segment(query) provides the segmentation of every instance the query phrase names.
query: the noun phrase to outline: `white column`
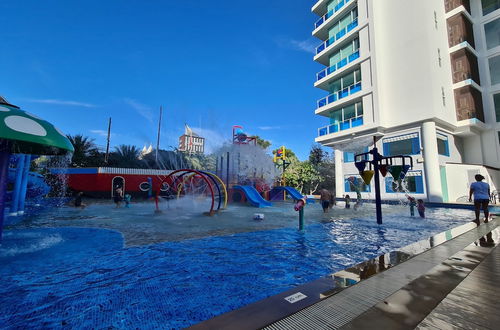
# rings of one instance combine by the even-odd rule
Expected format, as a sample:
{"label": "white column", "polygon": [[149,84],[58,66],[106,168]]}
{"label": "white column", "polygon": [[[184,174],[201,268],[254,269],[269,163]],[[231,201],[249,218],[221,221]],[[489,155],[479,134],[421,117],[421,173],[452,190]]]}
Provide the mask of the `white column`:
{"label": "white column", "polygon": [[427,121],[422,124],[422,136],[424,167],[424,173],[427,198],[429,202],[441,202],[443,201],[441,185],[441,181],[439,164],[439,160],[435,122],[431,121]]}
{"label": "white column", "polygon": [[337,197],[341,198],[344,193],[344,183],[343,164],[342,160],[343,156],[343,152],[340,150],[335,150],[334,152],[335,166],[335,179],[336,197]]}

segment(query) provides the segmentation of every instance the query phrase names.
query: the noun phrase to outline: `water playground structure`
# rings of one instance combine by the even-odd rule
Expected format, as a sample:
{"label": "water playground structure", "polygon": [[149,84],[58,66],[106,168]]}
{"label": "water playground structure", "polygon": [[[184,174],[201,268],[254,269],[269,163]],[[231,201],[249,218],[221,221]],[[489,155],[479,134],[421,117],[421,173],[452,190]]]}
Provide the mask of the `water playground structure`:
{"label": "water playground structure", "polygon": [[[223,181],[215,174],[208,172],[191,169],[181,169],[173,171],[160,181],[158,188],[156,191],[155,203],[156,207],[155,211],[160,213],[159,202],[161,196],[160,192],[164,189],[168,189],[170,194],[175,194],[176,198],[180,198],[182,194],[208,195],[211,200],[210,208],[206,215],[212,215],[216,212],[227,207],[228,197],[226,187]],[[165,197],[169,198],[173,195],[168,195]]]}
{"label": "water playground structure", "polygon": [[[302,199],[302,194],[292,187],[289,187],[284,184],[284,172],[290,163],[287,159],[286,154],[286,149],[283,145],[272,159],[256,142],[256,137],[250,135],[243,131],[242,125],[234,125],[232,129],[232,143],[224,146],[218,152],[216,160],[216,169],[215,174],[223,180],[227,188],[229,201],[236,202],[247,202],[253,206],[259,208],[272,206],[272,201],[282,201],[286,199],[286,193],[295,201]],[[282,176],[277,185],[275,185],[277,176]]]}
{"label": "water playground structure", "polygon": [[[405,177],[408,170],[413,167],[413,159],[409,156],[402,155],[390,156],[383,156],[378,152],[378,148],[376,146],[376,136],[373,139],[373,149],[367,152],[358,154],[355,155],[355,165],[365,184],[369,185],[373,177],[375,180],[375,194],[376,214],[377,224],[382,224],[382,214],[380,188],[380,173],[384,178],[389,172],[394,179],[399,182]],[[357,190],[358,198],[361,198],[359,193]],[[354,180],[350,180],[353,185]],[[369,165],[368,169],[365,168]]]}
{"label": "water playground structure", "polygon": [[[50,123],[20,109],[20,107],[10,104],[4,99],[0,97],[0,239],[1,241],[5,212],[7,189],[7,184],[10,178],[14,185],[14,189],[10,195],[12,213],[17,214],[24,211],[24,202],[27,192],[36,190],[36,182],[38,182],[38,188],[43,189],[36,175],[29,175],[29,166],[32,154],[37,155],[61,155],[74,151],[72,144],[62,132]],[[12,173],[9,169],[12,154],[21,154],[17,158],[16,172]],[[28,183],[31,183],[29,191],[28,189]]]}

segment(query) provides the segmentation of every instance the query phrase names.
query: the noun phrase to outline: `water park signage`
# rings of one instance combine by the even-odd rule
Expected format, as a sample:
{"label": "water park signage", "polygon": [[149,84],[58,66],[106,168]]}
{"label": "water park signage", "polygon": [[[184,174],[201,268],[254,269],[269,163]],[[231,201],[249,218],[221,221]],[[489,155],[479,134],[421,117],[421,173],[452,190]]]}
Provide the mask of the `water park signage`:
{"label": "water park signage", "polygon": [[294,294],[284,298],[287,301],[292,304],[304,299],[308,297],[307,296],[300,292]]}

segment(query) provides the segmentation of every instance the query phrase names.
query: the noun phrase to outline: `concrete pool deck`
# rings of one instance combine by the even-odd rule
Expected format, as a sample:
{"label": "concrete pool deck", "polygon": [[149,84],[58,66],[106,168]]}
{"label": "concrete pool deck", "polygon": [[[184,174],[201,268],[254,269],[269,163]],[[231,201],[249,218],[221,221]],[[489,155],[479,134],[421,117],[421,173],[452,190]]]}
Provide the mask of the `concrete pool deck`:
{"label": "concrete pool deck", "polygon": [[[493,306],[500,296],[494,282],[500,273],[500,249],[496,249],[500,239],[500,218],[497,217],[490,222],[477,227],[473,224],[464,225],[462,230],[454,235],[446,233],[446,239],[435,245],[430,237],[430,247],[412,255],[403,253],[392,259],[396,264],[379,259],[375,262],[366,262],[356,269],[352,268],[318,280],[195,325],[192,329],[334,329],[338,328],[351,329],[413,329],[417,327],[421,329],[452,328],[494,328],[500,319],[496,314]],[[357,278],[356,284],[345,287],[339,286],[339,279]]]}

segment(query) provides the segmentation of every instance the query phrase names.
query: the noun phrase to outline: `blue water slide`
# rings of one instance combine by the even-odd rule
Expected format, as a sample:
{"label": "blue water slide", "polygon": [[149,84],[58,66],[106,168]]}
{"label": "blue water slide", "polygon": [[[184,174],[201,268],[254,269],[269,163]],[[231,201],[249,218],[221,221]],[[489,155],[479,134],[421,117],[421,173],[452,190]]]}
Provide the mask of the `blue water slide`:
{"label": "blue water slide", "polygon": [[288,186],[279,186],[273,188],[273,191],[277,192],[281,191],[285,191],[295,200],[299,200],[305,197],[299,192],[299,191],[292,187]]}
{"label": "blue water slide", "polygon": [[265,207],[272,206],[272,203],[271,203],[263,198],[255,188],[251,186],[234,186],[233,189],[242,191],[245,195],[247,199],[253,206],[261,208],[261,207]]}
{"label": "blue water slide", "polygon": [[[27,187],[26,198],[34,198],[41,197],[49,193],[50,188],[44,180],[44,177],[40,174],[33,172],[29,172],[27,179]],[[14,183],[16,178],[16,168],[9,168],[8,177],[8,182]],[[7,200],[11,200],[12,196],[10,191],[7,195]]]}

